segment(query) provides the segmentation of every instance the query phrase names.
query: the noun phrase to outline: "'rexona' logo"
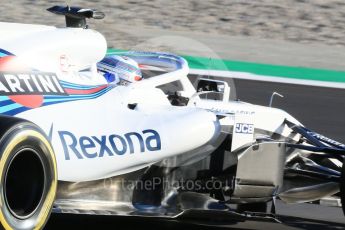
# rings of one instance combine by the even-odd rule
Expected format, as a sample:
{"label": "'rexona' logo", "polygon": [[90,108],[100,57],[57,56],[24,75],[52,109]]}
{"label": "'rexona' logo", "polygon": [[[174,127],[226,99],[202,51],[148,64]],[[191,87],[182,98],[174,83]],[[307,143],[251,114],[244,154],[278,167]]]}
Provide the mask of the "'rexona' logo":
{"label": "'rexona' logo", "polygon": [[140,134],[136,132],[132,132],[125,134],[122,136],[116,134],[99,136],[81,136],[78,138],[70,132],[66,131],[58,131],[59,136],[62,144],[65,155],[65,160],[70,160],[73,153],[77,159],[102,157],[107,156],[123,155],[127,153],[133,154],[134,152],[157,151],[161,149],[161,141],[159,133],[157,131],[148,129],[150,130],[145,130]]}

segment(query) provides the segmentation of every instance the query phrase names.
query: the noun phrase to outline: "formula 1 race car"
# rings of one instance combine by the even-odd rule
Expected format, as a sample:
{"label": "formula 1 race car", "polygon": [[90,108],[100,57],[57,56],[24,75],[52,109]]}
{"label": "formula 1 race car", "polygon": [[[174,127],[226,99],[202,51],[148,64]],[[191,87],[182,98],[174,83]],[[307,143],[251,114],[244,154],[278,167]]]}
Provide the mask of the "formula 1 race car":
{"label": "formula 1 race car", "polygon": [[[9,23],[0,23],[0,151],[0,223],[6,229],[42,229],[51,212],[100,215],[152,216],[174,218],[193,216],[198,218],[215,214],[228,218],[246,219],[258,212],[266,212],[268,202],[280,199],[288,203],[294,203],[315,201],[327,196],[335,195],[345,199],[345,188],[343,162],[345,151],[345,145],[309,130],[289,114],[279,109],[230,100],[230,86],[226,80],[199,78],[193,83],[188,77],[188,64],[183,58],[171,54],[147,52],[126,52],[106,57],[107,44],[102,34],[87,28],[86,18],[103,19],[104,14],[96,10],[56,6],[47,10],[66,17],[67,28]],[[148,74],[146,69],[155,69],[155,74]],[[237,209],[232,208],[229,204],[237,204]]]}

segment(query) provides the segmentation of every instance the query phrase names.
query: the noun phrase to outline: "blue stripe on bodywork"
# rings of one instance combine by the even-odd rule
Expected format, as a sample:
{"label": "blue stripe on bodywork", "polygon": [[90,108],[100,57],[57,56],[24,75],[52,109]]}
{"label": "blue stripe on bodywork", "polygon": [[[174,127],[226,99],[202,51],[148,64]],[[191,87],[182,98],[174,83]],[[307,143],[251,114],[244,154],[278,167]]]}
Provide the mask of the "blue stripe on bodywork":
{"label": "blue stripe on bodywork", "polygon": [[1,108],[1,107],[9,105],[15,103],[11,100],[3,100],[5,101],[0,101],[0,107],[1,105],[0,110]]}
{"label": "blue stripe on bodywork", "polygon": [[23,107],[22,105],[15,103],[11,104],[5,106],[1,106],[0,109],[0,113],[3,114],[8,113],[6,112],[12,111],[19,108]]}
{"label": "blue stripe on bodywork", "polygon": [[[115,87],[108,87],[96,93],[89,95],[68,96],[44,96],[44,101],[41,107],[49,105],[75,101],[81,100],[85,100],[94,99],[100,96],[101,96],[114,88]],[[4,96],[0,96],[0,113],[6,115],[12,115],[12,116],[17,114],[31,109],[32,108],[25,107],[19,104],[15,103],[10,100],[5,100],[1,101],[2,97],[6,97]]]}
{"label": "blue stripe on bodywork", "polygon": [[96,98],[104,94],[112,89],[111,87],[107,88],[106,88],[96,93],[87,95],[83,95],[69,96],[60,96],[62,97],[56,96],[49,96],[45,97],[44,103],[48,102],[65,101],[82,100],[87,99],[91,99]]}
{"label": "blue stripe on bodywork", "polygon": [[62,81],[60,80],[61,85],[65,88],[81,89],[91,89],[99,87],[104,85],[105,84],[97,85],[84,85],[76,84],[64,81]]}
{"label": "blue stripe on bodywork", "polygon": [[13,54],[5,50],[0,48],[0,53],[5,55],[2,56],[14,55]]}
{"label": "blue stripe on bodywork", "polygon": [[21,106],[21,107],[15,109],[2,113],[4,115],[10,115],[12,116],[17,114],[31,109],[31,108]]}

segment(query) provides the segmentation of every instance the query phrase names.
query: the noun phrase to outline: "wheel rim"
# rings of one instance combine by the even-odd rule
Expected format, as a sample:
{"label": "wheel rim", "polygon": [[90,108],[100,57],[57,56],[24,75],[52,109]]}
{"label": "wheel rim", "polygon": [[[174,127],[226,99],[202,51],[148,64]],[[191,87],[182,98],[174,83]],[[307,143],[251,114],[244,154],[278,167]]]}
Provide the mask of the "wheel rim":
{"label": "wheel rim", "polygon": [[6,171],[5,178],[4,192],[6,205],[13,216],[19,219],[26,219],[33,215],[42,202],[45,188],[45,170],[40,156],[33,148],[23,148],[17,152],[11,160]]}

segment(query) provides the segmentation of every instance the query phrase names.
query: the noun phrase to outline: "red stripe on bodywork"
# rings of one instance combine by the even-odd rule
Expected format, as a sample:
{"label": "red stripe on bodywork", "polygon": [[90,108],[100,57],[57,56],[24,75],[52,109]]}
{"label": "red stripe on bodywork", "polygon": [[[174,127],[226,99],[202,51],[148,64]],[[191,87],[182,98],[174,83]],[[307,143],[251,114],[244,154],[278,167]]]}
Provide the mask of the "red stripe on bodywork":
{"label": "red stripe on bodywork", "polygon": [[41,95],[11,95],[9,96],[8,96],[12,101],[29,108],[37,108],[41,106],[43,102],[43,96]]}
{"label": "red stripe on bodywork", "polygon": [[92,94],[100,91],[106,88],[107,86],[108,85],[103,85],[105,86],[101,86],[93,89],[84,90],[86,89],[71,89],[65,88],[65,92],[68,94],[76,94],[81,95],[79,94],[83,95]]}

